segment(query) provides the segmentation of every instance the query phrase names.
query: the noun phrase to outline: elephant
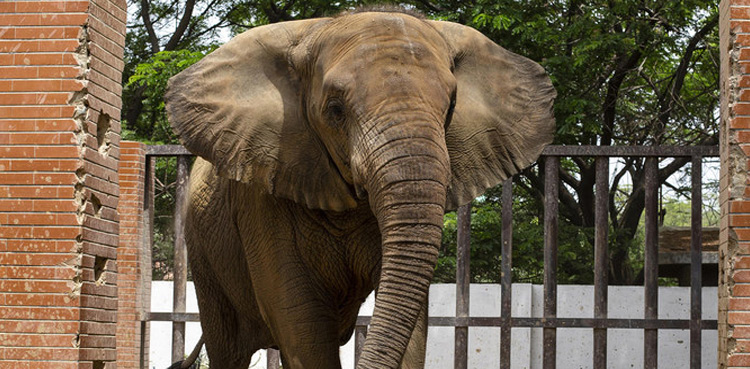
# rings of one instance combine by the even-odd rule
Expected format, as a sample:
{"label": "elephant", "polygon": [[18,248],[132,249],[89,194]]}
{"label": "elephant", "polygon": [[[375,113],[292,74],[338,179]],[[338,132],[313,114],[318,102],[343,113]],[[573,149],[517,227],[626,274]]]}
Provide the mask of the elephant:
{"label": "elephant", "polygon": [[444,213],[470,201],[484,191],[535,162],[544,147],[552,141],[555,125],[552,106],[557,93],[541,65],[504,49],[471,27],[431,19],[404,10],[379,8],[347,12],[333,17],[284,22],[254,28],[237,36],[195,64],[170,79],[165,99],[169,122],[185,147],[198,156],[191,172],[185,216],[189,263],[194,279],[206,349],[212,368],[247,368],[252,354],[261,348],[279,348],[284,369],[340,368],[339,347],[352,336],[360,305],[374,289],[376,294],[374,311],[357,368],[424,368],[428,291],[438,257]]}

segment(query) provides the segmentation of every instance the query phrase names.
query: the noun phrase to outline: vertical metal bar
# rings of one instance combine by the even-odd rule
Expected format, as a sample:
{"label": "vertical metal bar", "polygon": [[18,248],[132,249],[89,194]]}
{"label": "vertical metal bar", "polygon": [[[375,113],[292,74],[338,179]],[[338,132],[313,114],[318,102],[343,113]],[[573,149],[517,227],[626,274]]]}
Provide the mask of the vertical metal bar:
{"label": "vertical metal bar", "polygon": [[280,353],[278,350],[269,348],[268,350],[267,348],[267,363],[266,368],[269,369],[279,369],[280,367]]}
{"label": "vertical metal bar", "polygon": [[359,361],[361,354],[365,341],[367,335],[367,331],[368,327],[364,326],[357,325],[355,328],[355,360],[354,365],[355,363],[355,367]]}
{"label": "vertical metal bar", "polygon": [[502,321],[501,334],[501,350],[500,365],[501,369],[511,369],[511,344],[512,332],[511,328],[512,286],[512,229],[513,204],[512,191],[513,181],[512,177],[504,182],[502,186],[502,195],[501,199],[502,205],[502,236],[501,271],[501,317],[506,319]]}
{"label": "vertical metal bar", "polygon": [[701,363],[701,346],[702,334],[701,330],[702,298],[701,292],[702,286],[702,157],[695,155],[692,159],[692,176],[691,213],[691,294],[690,333],[690,369],[700,369]]}
{"label": "vertical metal bar", "polygon": [[139,358],[140,358],[139,363],[139,369],[145,369],[147,365],[145,358],[146,335],[146,330],[147,320],[141,320],[140,325],[140,333],[141,333],[140,337]]}
{"label": "vertical metal bar", "polygon": [[[175,236],[174,251],[173,312],[180,313],[184,313],[186,308],[187,263],[187,255],[184,232],[184,217],[187,194],[189,156],[177,156],[177,168],[175,204],[174,223],[174,238]],[[185,353],[185,322],[173,322],[172,349],[172,362],[183,360]]]}
{"label": "vertical metal bar", "polygon": [[[609,166],[609,157],[597,157],[595,163],[596,167],[595,200],[595,235],[594,242],[595,276],[594,299],[594,319],[606,319],[608,315],[608,232]],[[607,365],[607,328],[594,328],[594,347],[593,368],[598,369],[605,369]]]}
{"label": "vertical metal bar", "polygon": [[143,286],[141,313],[141,342],[140,369],[144,369],[148,368],[149,359],[147,347],[150,337],[149,333],[150,325],[147,321],[147,315],[150,311],[150,302],[152,266],[151,264],[153,247],[154,219],[155,157],[146,156],[146,164],[143,205],[143,223],[144,223],[142,251],[148,261],[141,265],[144,275],[142,279]]}
{"label": "vertical metal bar", "polygon": [[[557,274],[558,220],[559,175],[560,161],[559,157],[547,157],[545,161],[545,179],[544,218],[544,318],[555,318],[557,310],[557,282],[556,278]],[[543,369],[552,369],[556,368],[556,327],[545,327],[543,331]]]}
{"label": "vertical metal bar", "polygon": [[[658,157],[648,157],[645,162],[645,230],[644,277],[645,319],[658,319],[658,211],[657,207],[658,203],[657,195],[658,191]],[[658,355],[658,328],[646,328],[644,332],[644,369],[653,369],[657,367]]]}
{"label": "vertical metal bar", "polygon": [[471,203],[459,207],[457,214],[457,263],[456,276],[456,317],[461,319],[456,319],[455,334],[455,347],[454,368],[459,369],[466,369],[468,361],[468,327],[466,318],[469,316],[470,293],[469,289],[470,285],[470,244],[471,222]]}

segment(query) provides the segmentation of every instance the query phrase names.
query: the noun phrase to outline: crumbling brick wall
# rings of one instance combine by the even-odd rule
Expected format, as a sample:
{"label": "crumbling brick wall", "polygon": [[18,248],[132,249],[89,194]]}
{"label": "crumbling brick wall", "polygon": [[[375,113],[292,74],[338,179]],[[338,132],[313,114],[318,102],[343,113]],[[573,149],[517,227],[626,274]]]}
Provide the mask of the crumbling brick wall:
{"label": "crumbling brick wall", "polygon": [[723,0],[720,4],[721,82],[721,203],[722,219],[720,235],[719,318],[719,368],[750,367],[750,179],[748,175],[750,148],[750,0]]}
{"label": "crumbling brick wall", "polygon": [[152,185],[153,181],[147,181],[146,147],[141,143],[122,141],[119,175],[120,191],[120,199],[118,210],[120,217],[120,244],[118,250],[118,299],[117,360],[119,369],[140,369],[139,360],[143,360],[144,367],[148,367],[148,323],[143,324],[138,320],[150,311],[151,251],[149,234],[151,218],[145,202],[147,186]]}
{"label": "crumbling brick wall", "polygon": [[0,1],[0,312],[0,367],[25,369],[116,368],[117,276],[116,264],[119,229],[117,209],[119,193],[118,174],[120,135],[121,84],[126,11],[126,0],[88,0],[84,1]]}

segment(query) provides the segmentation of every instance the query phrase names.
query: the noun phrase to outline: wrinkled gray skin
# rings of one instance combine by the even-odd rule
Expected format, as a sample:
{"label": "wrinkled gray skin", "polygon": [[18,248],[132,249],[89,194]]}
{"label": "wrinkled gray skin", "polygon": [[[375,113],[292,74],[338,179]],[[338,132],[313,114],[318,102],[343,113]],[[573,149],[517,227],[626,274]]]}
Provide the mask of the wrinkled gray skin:
{"label": "wrinkled gray skin", "polygon": [[196,287],[206,345],[212,368],[247,368],[252,354],[260,348],[279,347],[285,369],[340,368],[338,347],[351,337],[360,304],[374,288],[377,292],[374,314],[358,368],[420,368],[424,366],[426,302],[441,239],[443,214],[533,162],[552,137],[554,124],[551,109],[555,93],[541,66],[505,50],[472,29],[456,24],[424,20],[402,13],[366,12],[336,17],[284,23],[255,28],[239,36],[171,80],[166,102],[172,125],[186,147],[199,156],[191,176],[186,232],[190,264]]}

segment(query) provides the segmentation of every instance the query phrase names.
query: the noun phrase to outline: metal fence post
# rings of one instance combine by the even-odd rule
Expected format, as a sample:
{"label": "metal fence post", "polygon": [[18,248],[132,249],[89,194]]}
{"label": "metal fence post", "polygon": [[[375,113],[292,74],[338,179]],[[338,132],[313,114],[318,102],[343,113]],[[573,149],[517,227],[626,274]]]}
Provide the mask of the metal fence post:
{"label": "metal fence post", "polygon": [[[187,254],[185,240],[184,225],[184,221],[185,206],[187,197],[188,169],[190,157],[181,154],[177,159],[176,201],[175,205],[174,222],[175,239],[174,248],[173,313],[185,313],[186,305],[187,271]],[[180,322],[173,322],[172,351],[172,362],[183,360],[185,353],[185,321]]]}
{"label": "metal fence post", "polygon": [[454,368],[459,369],[466,369],[468,361],[468,322],[470,302],[470,276],[471,210],[471,204],[470,203],[460,207],[457,212],[457,239],[456,284],[456,314],[455,337],[455,347]]}
{"label": "metal fence post", "polygon": [[[544,319],[557,319],[557,275],[558,253],[558,213],[559,181],[560,157],[547,157],[545,161],[545,169],[544,186],[545,190],[544,203],[544,281]],[[545,327],[543,329],[543,369],[556,369],[556,326]]]}

